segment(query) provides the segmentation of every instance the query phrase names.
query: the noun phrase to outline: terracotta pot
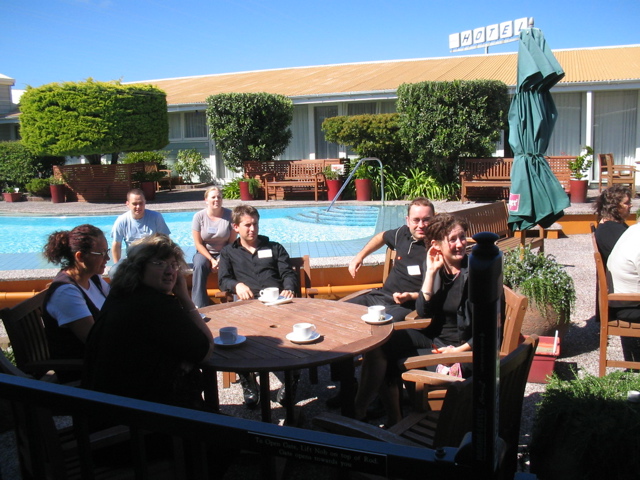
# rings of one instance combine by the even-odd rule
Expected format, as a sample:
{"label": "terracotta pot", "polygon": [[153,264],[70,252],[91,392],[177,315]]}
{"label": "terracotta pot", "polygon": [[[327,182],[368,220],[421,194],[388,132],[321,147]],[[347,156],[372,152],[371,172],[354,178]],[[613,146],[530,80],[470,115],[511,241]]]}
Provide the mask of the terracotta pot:
{"label": "terracotta pot", "polygon": [[249,201],[253,200],[253,197],[250,192],[249,187],[249,183],[244,181],[240,181],[239,183],[240,193],[240,197],[242,201]]}
{"label": "terracotta pot", "polygon": [[580,180],[570,179],[570,199],[571,203],[586,203],[588,184],[588,180]]}
{"label": "terracotta pot", "polygon": [[328,198],[329,202],[335,199],[342,185],[342,181],[340,180],[327,180]]}
{"label": "terracotta pot", "polygon": [[155,199],[156,190],[155,185],[156,187],[156,182],[148,182],[144,181],[146,182],[140,182],[141,190],[143,191],[145,198],[147,201],[151,201]]}
{"label": "terracotta pot", "polygon": [[556,329],[558,332],[558,336],[562,339],[569,326],[565,319],[547,305],[545,311],[541,312],[530,300],[523,322],[521,330],[521,335],[528,335],[535,334],[539,336],[555,336]]}
{"label": "terracotta pot", "polygon": [[371,197],[372,181],[369,179],[355,179],[356,191],[356,199],[359,201],[371,201]]}
{"label": "terracotta pot", "polygon": [[3,193],[4,200],[7,202],[15,202],[22,201],[23,199],[23,194],[20,192],[16,193],[12,193],[6,192],[8,193]]}
{"label": "terracotta pot", "polygon": [[50,184],[51,199],[52,203],[65,203],[65,184]]}

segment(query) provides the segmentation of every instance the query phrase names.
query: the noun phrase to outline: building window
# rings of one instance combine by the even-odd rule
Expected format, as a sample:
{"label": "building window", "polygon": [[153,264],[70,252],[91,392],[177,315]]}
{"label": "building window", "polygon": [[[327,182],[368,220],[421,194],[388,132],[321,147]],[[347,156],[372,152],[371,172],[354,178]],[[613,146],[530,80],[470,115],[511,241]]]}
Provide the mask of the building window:
{"label": "building window", "polygon": [[205,113],[200,111],[196,111],[194,112],[188,112],[184,113],[185,127],[185,133],[184,138],[207,138],[206,118]]}
{"label": "building window", "polygon": [[330,106],[315,107],[314,112],[315,148],[315,158],[317,159],[338,158],[338,145],[335,143],[331,143],[326,141],[324,133],[321,128],[322,122],[327,118],[338,116],[338,105]]}
{"label": "building window", "polygon": [[169,139],[182,139],[181,128],[181,113],[171,113],[168,115],[169,127]]}

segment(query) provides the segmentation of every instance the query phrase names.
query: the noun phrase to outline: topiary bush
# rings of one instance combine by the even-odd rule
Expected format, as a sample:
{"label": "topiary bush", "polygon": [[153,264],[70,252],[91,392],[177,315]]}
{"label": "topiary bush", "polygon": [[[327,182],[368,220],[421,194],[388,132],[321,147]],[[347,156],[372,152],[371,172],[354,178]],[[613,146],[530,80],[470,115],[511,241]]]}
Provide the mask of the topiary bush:
{"label": "topiary bush", "polygon": [[25,184],[25,189],[31,194],[36,196],[47,197],[51,196],[50,189],[50,182],[48,178],[36,178],[31,180]]}

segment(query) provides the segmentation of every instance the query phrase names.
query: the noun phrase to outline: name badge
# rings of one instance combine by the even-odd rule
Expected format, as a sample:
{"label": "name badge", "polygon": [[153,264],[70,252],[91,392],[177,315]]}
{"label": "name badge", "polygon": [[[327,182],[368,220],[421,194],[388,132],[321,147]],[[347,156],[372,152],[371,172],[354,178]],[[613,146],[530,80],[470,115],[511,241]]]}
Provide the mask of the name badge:
{"label": "name badge", "polygon": [[420,265],[410,265],[407,267],[408,273],[408,274],[412,276],[416,276],[421,275]]}
{"label": "name badge", "polygon": [[208,227],[207,232],[210,235],[214,235],[216,234],[218,230],[217,227]]}
{"label": "name badge", "polygon": [[272,258],[272,251],[273,250],[269,249],[258,250],[258,258]]}

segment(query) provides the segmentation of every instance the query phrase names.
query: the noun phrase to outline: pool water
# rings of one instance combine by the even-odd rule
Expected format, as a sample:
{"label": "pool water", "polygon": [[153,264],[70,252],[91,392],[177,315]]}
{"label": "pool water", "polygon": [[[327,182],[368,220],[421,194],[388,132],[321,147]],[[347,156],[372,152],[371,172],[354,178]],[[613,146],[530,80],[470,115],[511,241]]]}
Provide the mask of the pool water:
{"label": "pool water", "polygon": [[[374,232],[380,210],[378,206],[342,206],[331,210],[327,215],[325,207],[287,208],[275,209],[260,209],[260,234],[283,244],[325,242],[359,239],[372,236]],[[110,232],[117,215],[105,216],[32,217],[0,217],[0,254],[41,253],[50,233],[60,230],[68,230],[85,223],[89,223],[103,230],[111,244]],[[191,222],[195,212],[174,212],[162,214],[171,232],[171,238],[184,249],[194,246],[191,231]]]}

